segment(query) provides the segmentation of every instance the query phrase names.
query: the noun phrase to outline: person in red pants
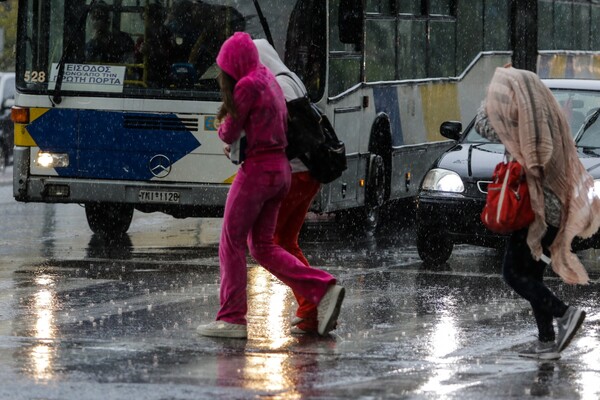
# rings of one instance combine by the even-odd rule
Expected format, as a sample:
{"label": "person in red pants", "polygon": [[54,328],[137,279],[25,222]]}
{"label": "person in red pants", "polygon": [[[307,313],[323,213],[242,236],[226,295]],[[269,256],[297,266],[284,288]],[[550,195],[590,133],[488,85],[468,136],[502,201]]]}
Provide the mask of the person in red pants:
{"label": "person in red pants", "polygon": [[[290,190],[283,201],[279,213],[275,233],[275,242],[297,258],[305,265],[310,266],[300,247],[298,241],[300,231],[304,223],[306,215],[314,198],[322,185],[311,176],[306,166],[298,157],[289,161],[292,168],[292,177]],[[275,75],[287,101],[306,96],[307,91],[300,78],[287,67],[280,58],[275,49],[264,39],[256,39],[254,42],[258,50],[261,63],[267,67]],[[318,333],[317,306],[308,301],[295,291],[294,293],[299,306],[296,312],[296,316],[292,321],[292,334]]]}

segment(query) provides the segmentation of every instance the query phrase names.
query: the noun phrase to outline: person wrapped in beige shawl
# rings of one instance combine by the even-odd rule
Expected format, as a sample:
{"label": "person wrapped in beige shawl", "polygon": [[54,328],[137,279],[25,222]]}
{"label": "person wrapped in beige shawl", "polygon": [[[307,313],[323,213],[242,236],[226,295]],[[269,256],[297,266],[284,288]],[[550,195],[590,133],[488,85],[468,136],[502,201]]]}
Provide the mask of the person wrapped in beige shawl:
{"label": "person wrapped in beige shawl", "polygon": [[512,68],[498,68],[495,73],[488,89],[485,108],[491,125],[510,154],[525,168],[528,187],[530,192],[532,207],[536,216],[528,231],[527,242],[535,259],[539,259],[542,253],[541,240],[547,230],[544,202],[544,187],[548,189],[560,200],[561,211],[559,230],[550,248],[553,270],[568,284],[587,284],[589,278],[580,260],[571,250],[571,244],[575,236],[586,238],[596,233],[600,225],[600,199],[594,192],[594,181],[579,160],[569,126],[560,106],[546,85],[533,72]]}
{"label": "person wrapped in beige shawl", "polygon": [[[576,235],[585,238],[595,233],[600,225],[600,199],[594,191],[594,181],[579,160],[567,120],[553,94],[533,72],[507,67],[497,68],[488,88],[487,95],[476,119],[476,128],[481,135],[492,140],[499,139],[511,155],[524,167],[535,219],[528,229],[513,233],[508,240],[503,265],[503,275],[508,284],[522,297],[530,302],[539,331],[538,341],[520,353],[521,356],[542,359],[556,359],[571,341],[585,318],[585,313],[582,309],[566,305],[551,292],[543,283],[545,263],[540,260],[544,251],[550,255],[553,270],[568,284],[588,284],[589,278],[579,258],[571,251],[571,244]],[[553,318],[557,318],[558,336],[554,333]]]}

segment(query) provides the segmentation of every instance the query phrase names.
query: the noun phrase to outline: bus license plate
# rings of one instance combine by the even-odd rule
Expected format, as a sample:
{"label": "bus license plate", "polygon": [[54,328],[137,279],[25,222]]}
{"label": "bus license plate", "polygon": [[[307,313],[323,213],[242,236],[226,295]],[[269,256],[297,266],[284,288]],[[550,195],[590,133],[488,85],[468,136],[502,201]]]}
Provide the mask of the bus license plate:
{"label": "bus license plate", "polygon": [[179,203],[180,199],[180,192],[162,191],[154,191],[140,190],[138,196],[140,202],[163,203]]}

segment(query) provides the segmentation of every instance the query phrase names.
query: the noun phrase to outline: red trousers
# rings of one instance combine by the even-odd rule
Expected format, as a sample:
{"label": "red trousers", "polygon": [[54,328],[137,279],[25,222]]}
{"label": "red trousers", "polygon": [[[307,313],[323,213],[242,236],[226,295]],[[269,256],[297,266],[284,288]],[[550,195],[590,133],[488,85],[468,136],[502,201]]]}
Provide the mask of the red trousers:
{"label": "red trousers", "polygon": [[[274,239],[276,243],[293,255],[305,265],[310,266],[299,246],[298,242],[299,234],[310,206],[315,196],[320,188],[320,183],[310,176],[309,172],[298,172],[292,174],[291,184],[289,192],[283,200],[278,216]],[[296,315],[300,318],[302,318],[308,323],[316,323],[317,313],[316,304],[307,300],[294,290],[293,291],[299,305]]]}

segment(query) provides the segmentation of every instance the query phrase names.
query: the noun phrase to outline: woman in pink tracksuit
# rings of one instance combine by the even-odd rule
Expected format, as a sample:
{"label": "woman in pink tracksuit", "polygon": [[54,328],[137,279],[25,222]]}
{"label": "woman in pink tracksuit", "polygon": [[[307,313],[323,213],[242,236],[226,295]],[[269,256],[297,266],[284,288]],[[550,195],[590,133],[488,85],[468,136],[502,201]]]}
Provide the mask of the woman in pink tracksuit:
{"label": "woman in pink tracksuit", "polygon": [[227,144],[231,144],[240,138],[242,131],[246,134],[245,158],[231,187],[226,202],[219,251],[221,284],[220,289],[220,309],[214,322],[198,327],[199,333],[204,336],[246,338],[247,293],[246,244],[255,260],[298,294],[317,305],[318,333],[324,336],[334,328],[344,296],[344,288],[336,284],[335,278],[324,271],[306,266],[295,257],[273,242],[279,208],[290,187],[291,176],[290,165],[285,154],[287,114],[284,96],[272,73],[260,63],[256,46],[248,34],[238,31],[223,44],[217,58],[217,64],[221,69],[220,84],[224,102],[217,117],[223,122],[219,128],[219,137]]}

